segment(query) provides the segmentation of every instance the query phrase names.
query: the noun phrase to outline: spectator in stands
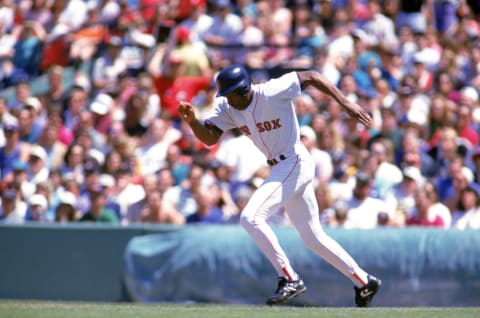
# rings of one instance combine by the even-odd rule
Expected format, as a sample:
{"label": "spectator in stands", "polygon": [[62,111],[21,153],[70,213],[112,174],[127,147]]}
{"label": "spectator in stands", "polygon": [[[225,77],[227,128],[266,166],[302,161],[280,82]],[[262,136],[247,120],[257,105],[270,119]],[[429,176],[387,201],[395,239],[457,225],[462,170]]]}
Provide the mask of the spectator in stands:
{"label": "spectator in stands", "polygon": [[19,140],[18,121],[15,117],[7,118],[3,123],[3,132],[5,136],[6,141],[4,146],[0,148],[0,178],[3,185],[9,182],[12,178],[11,171],[12,173],[12,164],[17,160],[24,159],[24,161],[27,157],[28,146]]}
{"label": "spectator in stands", "polygon": [[207,75],[211,73],[210,62],[205,51],[192,43],[190,39],[191,33],[189,29],[186,26],[180,25],[175,28],[176,47],[172,50],[172,54],[177,54],[183,61],[183,75],[190,76],[198,76]]}
{"label": "spectator in stands", "polygon": [[59,15],[56,21],[57,24],[63,24],[67,26],[70,31],[76,30],[82,26],[85,22],[87,18],[87,3],[83,1],[79,0],[71,0],[61,3],[63,4],[57,3],[60,5],[59,10]]}
{"label": "spectator in stands", "polygon": [[20,141],[32,144],[36,143],[40,135],[43,128],[35,124],[35,119],[32,111],[31,111],[25,107],[18,111],[18,130]]}
{"label": "spectator in stands", "polygon": [[205,32],[202,39],[209,47],[210,60],[220,63],[219,65],[225,65],[226,61],[233,61],[235,49],[229,48],[214,48],[217,46],[239,44],[239,36],[242,30],[242,21],[239,16],[232,12],[232,5],[230,0],[215,0],[213,3],[214,9],[213,20],[209,28]]}
{"label": "spectator in stands", "polygon": [[62,223],[66,223],[76,221],[78,217],[78,214],[76,208],[76,198],[74,194],[70,192],[66,191],[59,196],[59,200],[58,204],[55,209],[55,222]]}
{"label": "spectator in stands", "polygon": [[64,105],[68,97],[68,93],[64,86],[64,67],[57,65],[52,65],[48,70],[47,74],[48,86],[48,90],[41,98],[43,103],[49,107],[52,105]]}
{"label": "spectator in stands", "polygon": [[13,176],[12,183],[15,184],[21,195],[23,199],[28,200],[31,195],[35,192],[35,185],[28,180],[28,162],[21,160],[15,160],[12,165]]}
{"label": "spectator in stands", "polygon": [[421,32],[426,30],[427,22],[427,14],[428,16],[427,5],[428,1],[422,0],[400,0],[399,3],[399,10],[396,19],[396,26],[397,30],[405,26],[406,26],[413,30],[413,32]]}
{"label": "spectator in stands", "polygon": [[26,221],[43,222],[47,222],[47,218],[46,213],[48,207],[48,203],[46,197],[41,194],[33,194],[28,201],[28,209],[25,218]]}
{"label": "spectator in stands", "polygon": [[124,129],[129,136],[134,137],[142,137],[146,133],[149,126],[151,122],[147,119],[146,115],[147,109],[147,102],[145,94],[133,93],[128,99],[125,106],[125,117],[123,121]]}
{"label": "spectator in stands", "polygon": [[187,155],[182,154],[180,147],[176,144],[172,144],[167,148],[166,160],[166,164],[165,168],[168,168],[172,173],[174,180],[174,185],[178,185],[182,183],[188,176],[190,168],[192,161],[192,157]]}
{"label": "spectator in stands", "polygon": [[355,187],[353,191],[353,197],[348,201],[346,203],[347,214],[344,227],[349,228],[355,228],[370,229],[378,227],[378,217],[380,213],[387,213],[390,217],[391,213],[384,201],[371,196],[371,191],[373,182],[372,178],[363,172],[359,172],[356,176],[355,181]]}
{"label": "spectator in stands", "polygon": [[465,187],[461,192],[459,196],[460,198],[457,207],[453,210],[452,217],[452,228],[461,229],[480,229],[480,198],[479,194],[475,188],[469,187]]}
{"label": "spectator in stands", "polygon": [[389,210],[394,211],[391,222],[394,226],[404,226],[407,219],[413,215],[415,208],[415,196],[416,190],[422,187],[425,180],[425,178],[418,167],[414,166],[408,166],[403,169],[403,179],[401,183],[395,186],[392,192],[387,196],[385,200],[389,206]]}
{"label": "spectator in stands", "polygon": [[[180,97],[190,101],[202,90],[207,89],[211,84],[211,76],[184,76],[183,65],[184,60],[181,56],[174,52],[166,54],[161,50],[157,49],[149,64],[148,69],[154,80],[157,91],[161,99],[162,110],[165,114],[174,118],[178,118],[178,112],[176,109]],[[166,59],[167,63],[166,67],[161,65],[161,59]]]}
{"label": "spectator in stands", "polygon": [[472,120],[472,109],[468,105],[462,104],[457,107],[455,128],[459,137],[466,141],[468,143],[467,147],[470,149],[478,144],[480,140],[478,132],[475,131]]}
{"label": "spectator in stands", "polygon": [[331,158],[329,154],[325,151],[317,147],[317,137],[314,130],[309,126],[300,126],[300,139],[303,143],[307,149],[311,153],[316,165],[315,174],[315,182],[328,182],[331,178],[333,174],[333,166]]}
{"label": "spectator in stands", "polygon": [[395,27],[393,22],[390,18],[383,14],[382,6],[380,0],[367,0],[367,6],[369,14],[367,21],[364,22],[363,28],[369,36],[372,45],[377,45],[383,47],[397,47],[399,42],[397,36],[395,32]]}
{"label": "spectator in stands", "polygon": [[33,145],[30,151],[28,162],[29,166],[28,173],[28,179],[32,184],[36,184],[44,182],[48,180],[50,172],[47,166],[47,154],[45,150],[42,146],[38,145]]}
{"label": "spectator in stands", "polygon": [[126,221],[128,208],[133,204],[144,199],[145,195],[145,191],[141,185],[134,183],[134,176],[131,165],[125,161],[118,169],[115,173],[114,177],[115,179],[115,186],[111,193],[112,198],[120,205],[121,218],[120,220],[123,225]]}
{"label": "spectator in stands", "polygon": [[105,206],[106,200],[105,194],[103,189],[99,183],[89,189],[90,203],[90,209],[78,220],[81,222],[98,222],[114,224],[120,223],[117,217],[113,211]]}
{"label": "spectator in stands", "polygon": [[14,115],[17,115],[19,110],[23,108],[25,103],[26,99],[31,96],[31,91],[30,84],[27,77],[22,76],[16,80],[14,84],[14,90],[15,94],[14,98],[12,98],[8,104],[9,111]]}
{"label": "spectator in stands", "polygon": [[471,169],[465,166],[463,166],[459,171],[455,170],[454,174],[452,176],[452,183],[450,187],[446,190],[446,194],[443,200],[444,204],[452,211],[458,206],[460,198],[460,192],[467,187],[471,187],[477,190],[480,190],[480,185],[474,182],[474,177],[473,173]]}
{"label": "spectator in stands", "polygon": [[105,40],[106,48],[105,52],[95,59],[93,63],[92,76],[92,80],[93,88],[97,91],[111,87],[115,87],[118,76],[127,70],[127,65],[125,59],[121,54],[122,46],[124,43],[122,37],[115,35],[108,35]]}
{"label": "spectator in stands", "polygon": [[18,36],[17,41],[14,47],[15,52],[13,56],[13,62],[15,66],[31,76],[35,76],[39,75],[40,71],[41,51],[42,53],[41,47],[46,35],[46,32],[43,26],[37,21],[31,20],[33,21],[25,21],[20,25],[18,27]]}
{"label": "spectator in stands", "polygon": [[[462,140],[458,138],[458,134],[454,128],[449,126],[445,126],[438,132],[439,138],[437,143],[430,148],[428,154],[433,158],[436,172],[435,177],[443,177],[448,174],[447,172],[455,159],[457,157],[465,158],[468,148]],[[444,196],[440,193],[441,198]]]}
{"label": "spectator in stands", "polygon": [[65,154],[63,163],[60,168],[60,172],[63,174],[70,172],[72,172],[76,182],[82,182],[82,172],[83,166],[82,166],[85,155],[83,147],[76,143],[72,143],[68,148]]}
{"label": "spectator in stands", "polygon": [[198,209],[198,205],[196,200],[194,196],[196,192],[198,192],[202,185],[208,177],[205,174],[205,168],[195,163],[191,163],[189,172],[188,177],[182,183],[175,186],[167,190],[164,194],[164,199],[171,204],[183,215],[187,217],[190,215],[195,213]]}
{"label": "spectator in stands", "polygon": [[148,174],[143,176],[142,177],[141,184],[143,188],[145,195],[142,199],[136,202],[129,205],[126,213],[126,218],[125,223],[132,223],[143,222],[144,212],[146,212],[148,207],[148,194],[158,190],[158,182],[156,174]]}
{"label": "spectator in stands", "polygon": [[12,188],[8,188],[3,191],[1,195],[0,216],[0,222],[6,224],[20,224],[24,223],[25,219],[26,209],[26,204],[21,200],[19,196],[18,191]]}
{"label": "spectator in stands", "polygon": [[239,186],[249,182],[255,175],[258,170],[266,166],[266,158],[254,145],[252,141],[238,129],[233,129],[230,131],[225,132],[223,137],[215,154],[215,159],[217,160],[229,170],[229,178],[231,193],[234,194]]}
{"label": "spectator in stands", "polygon": [[371,155],[375,157],[378,163],[377,167],[374,171],[373,195],[381,199],[385,199],[396,185],[400,184],[403,178],[401,170],[393,163],[394,155],[393,144],[387,139],[378,139],[371,144],[370,149]]}
{"label": "spectator in stands", "polygon": [[14,118],[8,111],[6,98],[0,97],[0,148],[4,146],[5,146],[6,139],[5,141],[5,135],[3,129],[4,122],[8,122],[10,120],[14,120]]}
{"label": "spectator in stands", "polygon": [[441,216],[445,212],[450,213],[448,209],[444,205],[437,201],[437,195],[433,186],[427,182],[424,186],[417,189],[415,193],[415,208],[414,212],[406,221],[406,226],[416,226],[431,227],[444,228],[447,226]]}
{"label": "spectator in stands", "polygon": [[194,193],[193,196],[197,206],[194,212],[186,217],[186,223],[209,223],[220,224],[224,223],[224,215],[222,209],[216,205],[216,203],[210,192],[211,191],[211,187],[200,186]]}
{"label": "spectator in stands", "polygon": [[38,145],[42,147],[46,152],[47,155],[46,160],[46,165],[47,169],[54,170],[59,169],[62,163],[65,154],[67,150],[67,146],[63,143],[59,141],[59,134],[60,128],[55,125],[47,125],[44,129],[41,136],[38,140]]}
{"label": "spectator in stands", "polygon": [[428,123],[428,133],[427,140],[430,142],[434,136],[438,136],[437,133],[443,126],[453,125],[454,121],[454,113],[449,109],[447,99],[443,96],[437,93],[432,97],[431,101],[431,105],[429,113]]}
{"label": "spectator in stands", "polygon": [[63,110],[63,120],[67,128],[73,131],[77,128],[78,123],[80,119],[80,114],[82,110],[86,110],[89,104],[88,93],[85,89],[79,86],[74,86],[70,92],[70,94],[65,103],[65,106]]}
{"label": "spectator in stands", "polygon": [[170,122],[168,120],[161,118],[157,118],[152,120],[152,121],[148,128],[147,134],[142,138],[135,151],[135,155],[138,159],[140,166],[141,174],[144,175],[153,174],[159,171],[161,168],[166,166],[167,148],[174,142],[181,137],[179,132],[174,128],[170,126]]}
{"label": "spectator in stands", "polygon": [[461,1],[457,0],[442,1],[440,0],[433,0],[433,12],[430,12],[434,18],[434,24],[436,29],[439,33],[448,37],[452,35],[456,30],[458,26],[458,19],[456,11],[459,6]]}
{"label": "spectator in stands", "polygon": [[[89,110],[93,116],[93,123],[95,130],[104,135],[112,124],[112,111],[115,106],[115,102],[111,95],[104,93],[99,93],[92,102],[89,106]],[[80,128],[85,128],[84,126]]]}
{"label": "spectator in stands", "polygon": [[166,201],[162,200],[162,195],[159,190],[155,190],[148,193],[147,197],[147,204],[142,212],[141,217],[141,222],[153,223],[168,224],[181,225],[185,223],[185,217],[181,214],[176,211],[173,206],[169,205]]}

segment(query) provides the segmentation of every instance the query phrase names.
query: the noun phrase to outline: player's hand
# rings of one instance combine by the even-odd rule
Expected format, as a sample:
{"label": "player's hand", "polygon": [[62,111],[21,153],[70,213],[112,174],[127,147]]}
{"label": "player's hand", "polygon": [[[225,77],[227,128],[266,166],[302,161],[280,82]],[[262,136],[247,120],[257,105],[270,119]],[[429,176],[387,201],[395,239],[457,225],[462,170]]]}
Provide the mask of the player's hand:
{"label": "player's hand", "polygon": [[183,101],[179,103],[178,108],[179,113],[182,120],[186,121],[187,123],[191,123],[196,118],[195,116],[195,112],[193,107],[190,103]]}
{"label": "player's hand", "polygon": [[353,103],[349,104],[345,108],[348,114],[353,118],[362,124],[367,127],[372,127],[374,122],[373,123],[373,119],[367,111],[363,109],[360,105]]}

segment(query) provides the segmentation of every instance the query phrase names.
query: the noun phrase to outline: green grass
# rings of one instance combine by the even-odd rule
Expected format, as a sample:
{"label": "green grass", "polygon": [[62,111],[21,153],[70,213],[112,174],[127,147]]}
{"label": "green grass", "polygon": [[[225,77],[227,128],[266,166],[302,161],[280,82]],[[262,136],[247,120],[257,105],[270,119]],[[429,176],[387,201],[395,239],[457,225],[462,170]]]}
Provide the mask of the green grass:
{"label": "green grass", "polygon": [[396,308],[380,307],[364,309],[352,308],[291,307],[287,306],[270,307],[264,306],[209,304],[202,305],[196,304],[136,304],[112,303],[49,302],[22,301],[0,301],[0,318],[107,318],[145,318],[149,317],[162,318],[218,318],[222,317],[235,318],[252,318],[256,317],[269,318],[313,317],[320,318],[345,318],[349,317],[362,318],[377,318],[386,317],[390,318],[403,317],[428,318],[432,317],[439,318],[473,318],[480,317],[480,308],[476,307],[460,308],[445,307],[439,308],[427,308],[423,307],[407,308]]}

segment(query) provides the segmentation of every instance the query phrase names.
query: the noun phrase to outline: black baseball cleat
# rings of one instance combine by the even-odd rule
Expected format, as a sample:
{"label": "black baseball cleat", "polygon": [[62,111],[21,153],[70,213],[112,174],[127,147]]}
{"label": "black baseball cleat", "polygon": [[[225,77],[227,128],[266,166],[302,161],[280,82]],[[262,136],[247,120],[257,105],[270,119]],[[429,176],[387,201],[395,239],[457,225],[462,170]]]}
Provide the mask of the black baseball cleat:
{"label": "black baseball cleat", "polygon": [[359,307],[368,307],[372,299],[381,287],[381,280],[378,279],[372,276],[368,276],[368,281],[366,285],[360,288],[354,286],[355,294],[355,302],[358,308]]}
{"label": "black baseball cleat", "polygon": [[271,306],[285,303],[289,299],[293,298],[306,291],[306,287],[304,283],[301,279],[295,280],[288,280],[284,277],[278,277],[278,286],[276,291],[274,295],[267,300],[266,304]]}

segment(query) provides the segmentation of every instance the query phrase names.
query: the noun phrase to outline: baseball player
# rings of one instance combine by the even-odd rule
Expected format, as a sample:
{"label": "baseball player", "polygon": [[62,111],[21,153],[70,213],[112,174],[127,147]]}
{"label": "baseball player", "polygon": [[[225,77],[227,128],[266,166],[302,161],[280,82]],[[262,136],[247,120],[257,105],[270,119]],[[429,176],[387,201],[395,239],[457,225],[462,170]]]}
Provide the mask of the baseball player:
{"label": "baseball player", "polygon": [[258,187],[241,213],[240,222],[272,264],[278,275],[278,289],[267,301],[268,305],[280,304],[306,291],[306,286],[292,267],[276,236],[266,221],[270,215],[283,206],[307,247],[326,260],[352,281],[354,285],[356,306],[367,307],[381,285],[381,281],[365,272],[343,248],[323,231],[319,220],[318,207],[312,183],[315,167],[311,156],[299,139],[299,127],[292,100],[308,86],[312,86],[333,98],[342,105],[345,111],[359,122],[368,127],[372,126],[373,120],[361,106],[351,102],[333,85],[315,71],[307,71],[291,72],[261,84],[253,84],[247,71],[242,65],[231,65],[221,70],[216,77],[218,91],[215,110],[203,123],[196,118],[193,106],[187,102],[180,102],[178,108],[181,118],[188,123],[196,137],[208,146],[218,142],[223,131],[238,127],[268,158],[267,162],[271,167],[270,176]]}

